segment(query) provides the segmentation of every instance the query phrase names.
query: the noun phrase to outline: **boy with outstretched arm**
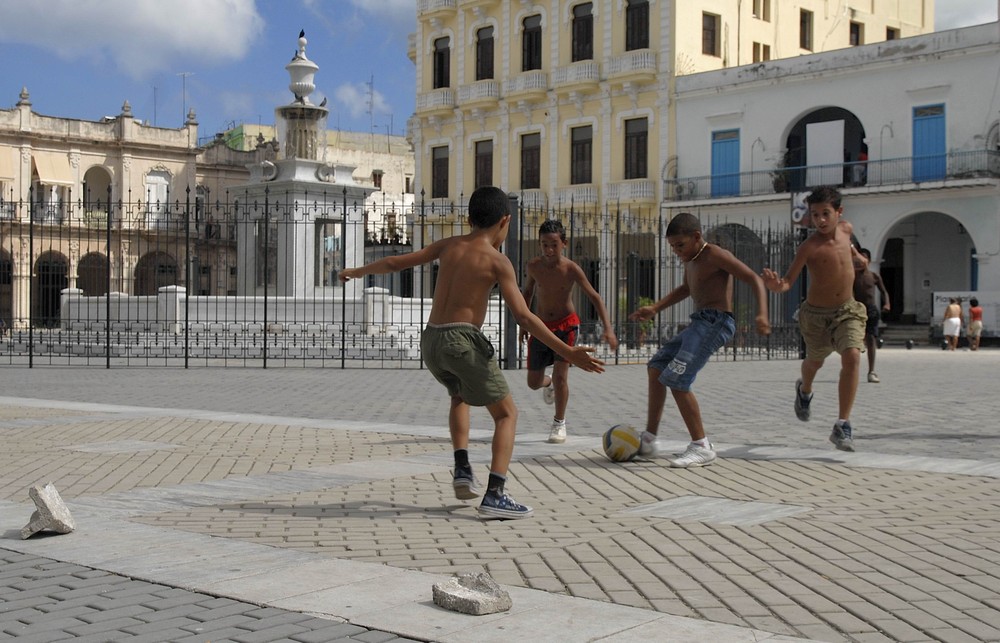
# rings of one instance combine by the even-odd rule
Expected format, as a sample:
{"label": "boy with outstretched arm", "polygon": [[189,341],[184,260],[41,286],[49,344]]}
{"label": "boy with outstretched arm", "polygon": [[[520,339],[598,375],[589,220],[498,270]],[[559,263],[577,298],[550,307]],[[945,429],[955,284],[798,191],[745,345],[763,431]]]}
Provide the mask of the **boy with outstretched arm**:
{"label": "boy with outstretched arm", "polygon": [[634,320],[650,320],[659,312],[689,297],[693,300],[695,310],[687,327],[665,343],[648,363],[648,405],[646,430],[642,433],[639,454],[648,457],[659,456],[657,436],[668,387],[690,434],[691,441],[684,453],[669,460],[670,466],[684,468],[710,465],[717,455],[705,432],[697,399],[690,389],[697,374],[715,351],[731,340],[735,332],[735,320],[732,310],[733,276],[751,286],[757,303],[756,331],[764,336],[770,333],[766,291],[760,277],[728,251],[704,240],[699,220],[690,213],[679,213],[669,223],[665,234],[672,251],[685,263],[683,283],[652,305],[641,307],[629,316]]}
{"label": "boy with outstretched arm", "polygon": [[397,271],[438,260],[439,270],[429,319],[421,337],[422,357],[428,369],[447,389],[451,397],[449,427],[455,455],[453,486],[457,499],[477,498],[480,492],[468,458],[470,406],[485,406],[495,422],[489,482],[478,511],[483,518],[517,519],[530,516],[534,509],[514,501],[504,490],[516,430],[517,410],[496,360],[492,345],[480,329],[485,319],[490,292],[496,283],[518,323],[527,328],[569,362],[589,372],[603,372],[602,362],[589,354],[590,347],[570,347],[553,335],[529,309],[519,291],[512,264],[499,250],[507,235],[510,220],[507,195],[499,188],[488,186],[477,189],[470,198],[468,211],[472,230],[467,234],[440,240],[415,252],[384,258],[362,267],[346,269],[338,275],[342,282],[369,274],[381,274]]}
{"label": "boy with outstretched arm", "polygon": [[852,244],[852,225],[842,218],[842,197],[835,188],[826,186],[815,189],[806,199],[811,222],[815,230],[799,247],[791,265],[783,278],[767,267],[762,274],[766,287],[776,293],[788,292],[805,266],[809,270],[809,284],[806,298],[799,310],[799,326],[806,348],[806,355],[801,366],[801,378],[797,380],[794,407],[797,417],[804,422],[809,420],[814,378],[828,356],[835,351],[841,355],[841,368],[839,378],[839,415],[829,439],[839,450],[854,451],[853,430],[849,420],[856,394],[867,319],[866,307],[854,299],[855,261],[867,268],[868,263]]}
{"label": "boy with outstretched arm", "polygon": [[[542,255],[527,262],[526,279],[521,293],[529,307],[534,297],[536,314],[555,335],[571,346],[575,344],[580,325],[580,321],[571,298],[574,286],[578,285],[593,304],[600,318],[603,328],[601,339],[608,343],[612,351],[617,351],[618,342],[605,305],[579,265],[563,255],[567,244],[565,228],[559,220],[547,220],[539,228],[539,239]],[[565,419],[569,396],[568,378],[569,364],[536,337],[530,336],[528,343],[528,364],[527,385],[534,390],[542,388],[544,402],[556,405],[548,443],[565,443],[567,432]],[[522,329],[520,338],[522,342],[529,337],[527,329]],[[553,366],[551,377],[544,374],[547,366]]]}

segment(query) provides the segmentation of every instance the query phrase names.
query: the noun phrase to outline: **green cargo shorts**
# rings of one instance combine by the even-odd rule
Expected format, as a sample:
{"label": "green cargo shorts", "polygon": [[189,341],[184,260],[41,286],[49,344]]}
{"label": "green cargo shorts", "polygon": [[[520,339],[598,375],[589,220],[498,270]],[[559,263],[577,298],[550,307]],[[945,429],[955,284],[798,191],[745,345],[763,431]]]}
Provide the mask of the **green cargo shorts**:
{"label": "green cargo shorts", "polygon": [[799,321],[800,331],[806,346],[806,359],[821,361],[835,351],[840,354],[852,347],[864,352],[864,340],[867,321],[867,311],[865,305],[851,299],[838,307],[832,308],[821,308],[802,302],[799,313]]}
{"label": "green cargo shorts", "polygon": [[474,406],[486,406],[504,399],[509,393],[509,388],[494,357],[494,347],[478,327],[467,323],[426,325],[421,337],[421,350],[424,363],[435,378],[446,387],[450,395],[459,397],[468,404]]}

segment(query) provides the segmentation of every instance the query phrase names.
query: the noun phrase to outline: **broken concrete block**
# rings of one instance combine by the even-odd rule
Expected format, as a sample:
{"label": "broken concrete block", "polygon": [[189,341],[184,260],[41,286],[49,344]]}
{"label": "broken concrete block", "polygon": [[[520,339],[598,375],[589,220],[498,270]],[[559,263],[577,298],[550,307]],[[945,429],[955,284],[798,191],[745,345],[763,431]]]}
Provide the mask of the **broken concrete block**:
{"label": "broken concrete block", "polygon": [[43,530],[50,530],[62,534],[69,533],[75,530],[75,523],[68,509],[56,489],[50,482],[43,486],[35,485],[29,491],[29,495],[34,502],[37,509],[32,515],[28,524],[20,530],[22,539],[27,539],[32,535]]}
{"label": "broken concrete block", "polygon": [[443,608],[461,613],[473,615],[483,615],[511,610],[512,602],[509,593],[503,590],[485,571],[458,575],[445,582],[433,585],[433,602]]}

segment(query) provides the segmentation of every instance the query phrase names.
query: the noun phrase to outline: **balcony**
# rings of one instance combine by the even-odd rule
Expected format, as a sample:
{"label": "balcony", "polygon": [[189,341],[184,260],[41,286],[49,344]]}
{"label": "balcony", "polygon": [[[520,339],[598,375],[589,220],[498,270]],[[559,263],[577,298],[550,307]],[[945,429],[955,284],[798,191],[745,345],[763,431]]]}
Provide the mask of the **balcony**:
{"label": "balcony", "polygon": [[484,12],[500,5],[500,0],[459,0],[458,4],[460,9],[473,11],[478,19]]}
{"label": "balcony", "polygon": [[419,19],[424,20],[428,20],[432,22],[436,22],[446,18],[452,17],[456,14],[457,0],[418,0],[417,5],[417,14]]}
{"label": "balcony", "polygon": [[422,93],[417,96],[416,107],[416,112],[422,116],[444,113],[449,113],[454,110],[455,104],[455,92],[450,88],[439,88],[426,93]]}
{"label": "balcony", "polygon": [[517,192],[520,204],[524,207],[530,209],[545,208],[547,205],[547,196],[544,190],[538,189],[527,189]]}
{"label": "balcony", "polygon": [[623,85],[627,83],[635,83],[642,84],[655,82],[657,72],[657,61],[655,52],[648,49],[642,49],[627,52],[621,55],[609,58],[605,64],[605,72],[609,81],[617,85]]}
{"label": "balcony", "polygon": [[606,200],[610,202],[631,203],[640,203],[651,204],[656,202],[656,198],[654,181],[650,179],[631,179],[610,183],[607,187]]}
{"label": "balcony", "polygon": [[416,63],[417,45],[416,46],[417,38],[417,34],[414,32],[410,32],[407,37],[407,55],[411,62],[415,64]]}
{"label": "balcony", "polygon": [[458,90],[458,105],[463,108],[484,107],[495,106],[499,99],[499,83],[495,80],[490,79],[477,81],[472,84],[460,86]]}
{"label": "balcony", "polygon": [[862,162],[806,166],[783,167],[766,170],[730,174],[686,177],[665,182],[663,199],[668,200],[690,201],[710,199],[758,196],[807,191],[821,184],[831,184],[851,189],[891,188],[895,190],[916,190],[974,184],[996,184],[1000,179],[1000,150],[973,150],[923,157],[908,157]]}
{"label": "balcony", "polygon": [[525,101],[529,102],[542,100],[546,97],[548,89],[548,78],[547,73],[539,70],[532,70],[504,80],[503,93],[506,99],[514,101]]}
{"label": "balcony", "polygon": [[598,189],[596,185],[592,184],[579,184],[564,187],[556,188],[554,196],[555,204],[549,204],[558,207],[568,207],[572,205],[593,205],[598,203]]}
{"label": "balcony", "polygon": [[572,92],[587,93],[598,90],[600,79],[600,71],[598,63],[592,60],[587,60],[574,63],[557,69],[553,72],[552,79],[553,86],[559,94]]}

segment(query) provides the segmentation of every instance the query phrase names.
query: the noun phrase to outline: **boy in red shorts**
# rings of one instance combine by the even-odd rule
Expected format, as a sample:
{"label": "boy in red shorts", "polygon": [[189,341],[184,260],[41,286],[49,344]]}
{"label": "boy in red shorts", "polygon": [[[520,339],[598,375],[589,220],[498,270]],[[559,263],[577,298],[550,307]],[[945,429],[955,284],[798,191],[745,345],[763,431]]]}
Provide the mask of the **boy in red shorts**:
{"label": "boy in red shorts", "polygon": [[[529,261],[526,270],[527,276],[521,292],[529,308],[533,297],[536,303],[536,313],[549,330],[571,347],[575,344],[580,322],[571,298],[574,285],[579,285],[597,310],[603,329],[601,339],[608,343],[612,351],[617,351],[618,342],[605,305],[579,265],[565,257],[563,253],[567,245],[565,229],[559,220],[547,220],[540,226],[539,237],[542,255]],[[544,343],[531,336],[528,346],[528,386],[534,390],[543,389],[543,397],[546,403],[556,405],[548,443],[563,443],[566,439],[565,415],[569,397],[568,378],[569,364]],[[528,331],[521,329],[521,342],[528,338]],[[547,366],[553,366],[551,377],[544,374]]]}

